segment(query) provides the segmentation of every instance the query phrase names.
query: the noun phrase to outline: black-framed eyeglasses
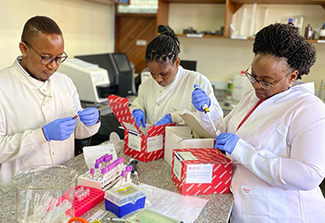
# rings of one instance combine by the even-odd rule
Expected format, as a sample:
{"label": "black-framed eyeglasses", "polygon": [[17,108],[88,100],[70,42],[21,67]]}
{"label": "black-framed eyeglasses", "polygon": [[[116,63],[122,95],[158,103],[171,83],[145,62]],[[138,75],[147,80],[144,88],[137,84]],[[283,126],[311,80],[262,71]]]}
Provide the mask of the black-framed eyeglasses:
{"label": "black-framed eyeglasses", "polygon": [[41,63],[45,65],[51,64],[54,60],[55,61],[57,65],[58,65],[64,62],[68,57],[68,56],[64,51],[62,56],[53,58],[51,57],[46,56],[42,56],[40,53],[35,50],[31,44],[25,41],[24,42],[24,43],[33,49],[41,58]]}
{"label": "black-framed eyeglasses", "polygon": [[259,81],[254,77],[252,75],[252,65],[249,65],[249,66],[245,72],[246,76],[251,83],[252,84],[256,83],[257,82],[261,87],[262,88],[265,90],[270,90],[270,89],[275,87],[277,86],[286,79],[289,74],[293,72],[291,71],[285,75],[285,77],[281,80],[275,83],[276,84],[271,84],[267,82],[263,81]]}

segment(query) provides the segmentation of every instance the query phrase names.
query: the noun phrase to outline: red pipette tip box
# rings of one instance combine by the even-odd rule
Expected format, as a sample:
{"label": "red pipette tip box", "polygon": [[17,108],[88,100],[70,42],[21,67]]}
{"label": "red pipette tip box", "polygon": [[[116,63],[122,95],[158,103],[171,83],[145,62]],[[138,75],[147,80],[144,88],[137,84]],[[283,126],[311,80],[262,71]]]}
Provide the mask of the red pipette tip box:
{"label": "red pipette tip box", "polygon": [[79,217],[94,207],[99,203],[105,200],[104,199],[105,192],[101,190],[96,188],[80,185],[75,188],[75,190],[76,192],[78,188],[83,187],[85,191],[88,187],[90,191],[90,194],[86,197],[83,199],[79,201],[78,197],[75,196],[74,200],[75,202],[75,216],[78,217]]}

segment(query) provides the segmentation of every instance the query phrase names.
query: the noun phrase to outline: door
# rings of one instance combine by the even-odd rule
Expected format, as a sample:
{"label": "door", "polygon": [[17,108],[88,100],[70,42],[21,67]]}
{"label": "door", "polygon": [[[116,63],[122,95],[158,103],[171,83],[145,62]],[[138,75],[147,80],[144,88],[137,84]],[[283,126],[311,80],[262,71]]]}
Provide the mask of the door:
{"label": "door", "polygon": [[129,61],[134,63],[135,69],[135,73],[140,73],[146,67],[145,58],[145,53],[147,44],[156,36],[156,14],[123,14],[121,13],[116,15],[115,32],[115,52],[122,52],[127,54]]}

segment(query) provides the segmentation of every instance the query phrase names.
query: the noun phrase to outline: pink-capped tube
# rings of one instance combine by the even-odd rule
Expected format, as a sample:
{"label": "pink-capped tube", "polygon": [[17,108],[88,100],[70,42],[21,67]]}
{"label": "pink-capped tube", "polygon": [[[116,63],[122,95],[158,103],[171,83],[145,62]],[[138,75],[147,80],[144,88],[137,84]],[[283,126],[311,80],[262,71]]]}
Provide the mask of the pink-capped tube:
{"label": "pink-capped tube", "polygon": [[123,178],[126,176],[126,172],[124,171],[123,172],[122,170],[121,175]]}
{"label": "pink-capped tube", "polygon": [[122,171],[121,174],[120,184],[123,185],[126,181],[126,177],[125,179],[126,175],[126,172],[124,171]]}
{"label": "pink-capped tube", "polygon": [[100,164],[100,160],[98,159],[96,159],[95,164],[95,168],[98,169]]}
{"label": "pink-capped tube", "polygon": [[128,165],[129,166],[125,166],[127,167],[125,168],[127,173],[126,176],[126,182],[129,182],[131,178],[131,176],[132,166]]}
{"label": "pink-capped tube", "polygon": [[105,164],[106,162],[106,166],[109,162],[109,156],[105,156],[104,159]]}
{"label": "pink-capped tube", "polygon": [[92,168],[90,170],[90,174],[92,178],[94,178],[95,170],[96,169]]}

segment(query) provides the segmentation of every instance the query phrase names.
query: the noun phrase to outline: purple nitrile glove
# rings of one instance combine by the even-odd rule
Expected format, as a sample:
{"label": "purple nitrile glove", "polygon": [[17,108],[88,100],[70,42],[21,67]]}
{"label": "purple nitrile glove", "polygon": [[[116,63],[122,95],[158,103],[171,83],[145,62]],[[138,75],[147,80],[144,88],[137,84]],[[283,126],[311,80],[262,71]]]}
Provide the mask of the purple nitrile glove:
{"label": "purple nitrile glove", "polygon": [[206,106],[210,107],[211,101],[211,100],[205,92],[196,84],[194,84],[194,89],[192,93],[192,103],[195,108],[199,111],[204,111],[203,109],[204,105],[208,105]]}
{"label": "purple nitrile glove", "polygon": [[170,115],[168,114],[167,114],[155,124],[156,126],[161,125],[172,123],[172,119]]}
{"label": "purple nitrile glove", "polygon": [[140,126],[142,122],[142,125],[145,129],[146,125],[145,120],[145,114],[143,110],[139,109],[134,109],[136,110],[133,110],[132,114],[138,126],[140,127]]}
{"label": "purple nitrile glove", "polygon": [[83,110],[78,112],[79,117],[80,121],[84,123],[87,126],[91,126],[95,124],[99,121],[99,112],[97,108],[92,107],[88,107]]}
{"label": "purple nitrile glove", "polygon": [[221,133],[215,138],[216,142],[214,147],[221,150],[225,151],[230,154],[232,153],[239,139],[240,138],[236,135],[231,133]]}
{"label": "purple nitrile glove", "polygon": [[71,135],[74,131],[76,125],[77,119],[73,119],[72,117],[65,117],[67,118],[63,118],[57,119],[53,121],[48,124],[43,126],[43,131],[44,135],[47,140],[47,141],[56,140],[61,140],[61,141],[65,140],[71,136]]}

